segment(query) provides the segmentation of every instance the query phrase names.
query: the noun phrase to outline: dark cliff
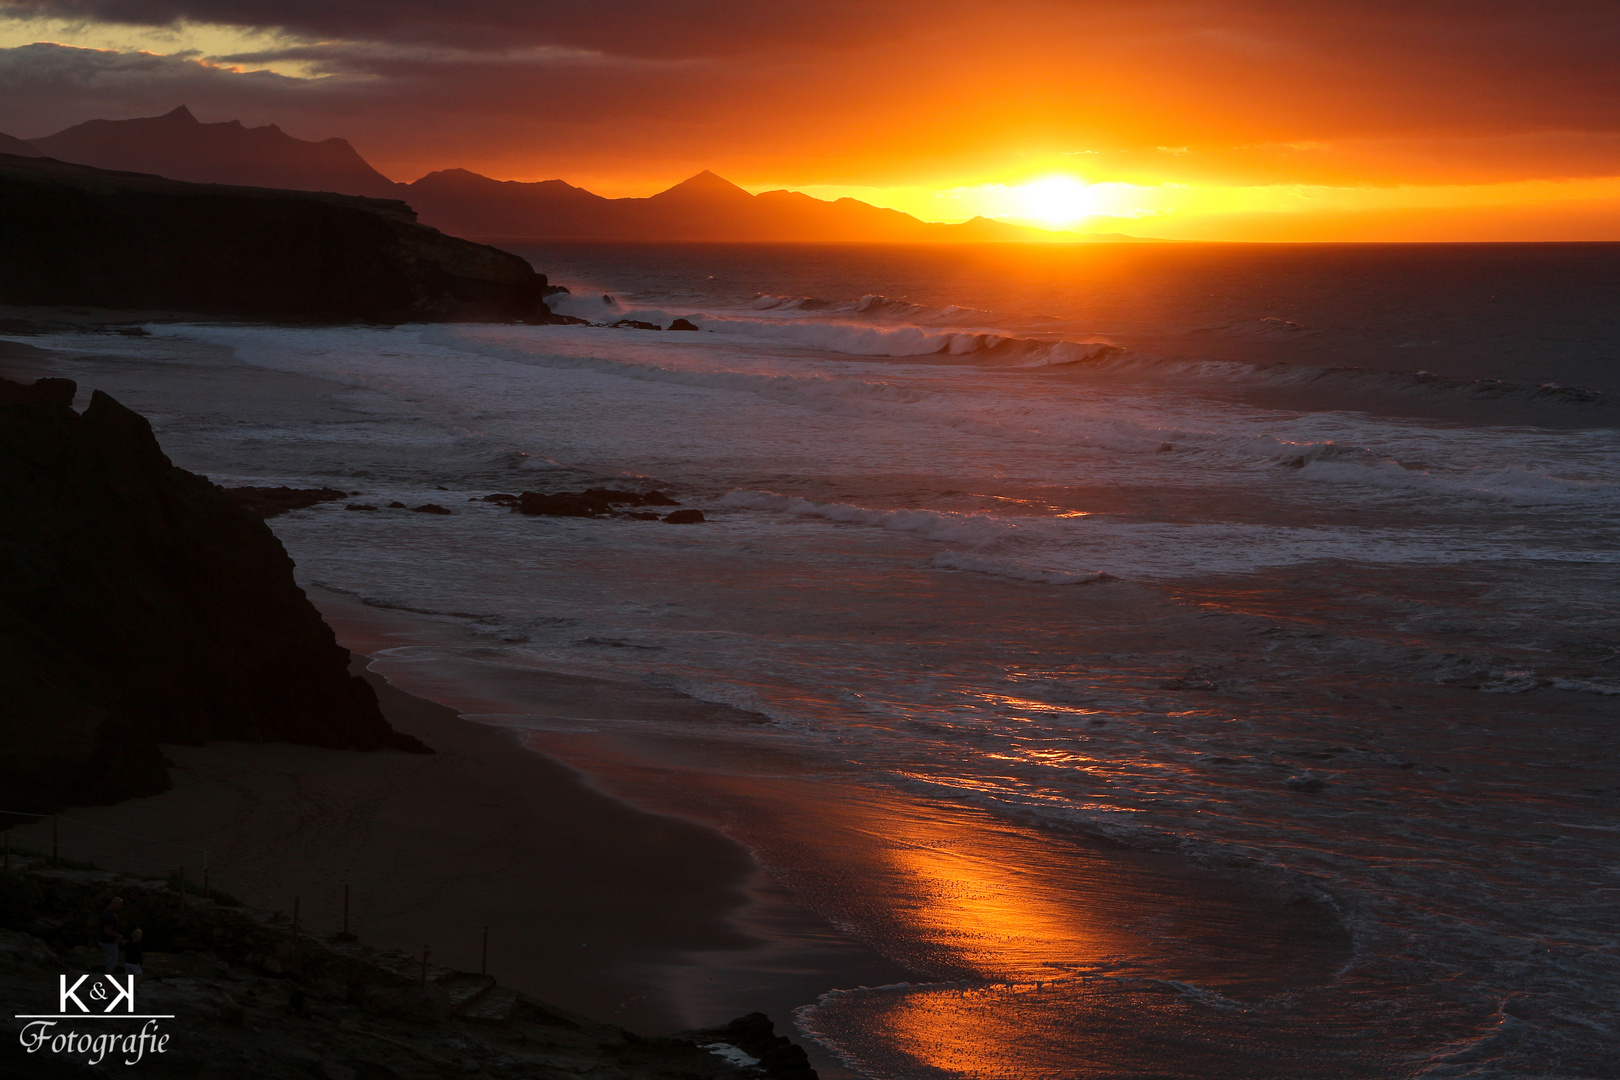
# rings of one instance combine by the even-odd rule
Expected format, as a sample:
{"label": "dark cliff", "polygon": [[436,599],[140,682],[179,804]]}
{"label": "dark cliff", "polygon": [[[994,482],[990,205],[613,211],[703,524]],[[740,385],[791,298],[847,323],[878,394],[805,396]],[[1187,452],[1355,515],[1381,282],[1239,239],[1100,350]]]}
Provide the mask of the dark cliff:
{"label": "dark cliff", "polygon": [[69,407],[76,388],[67,380],[45,379],[31,387],[0,380],[0,786],[5,810],[42,811],[65,805],[104,803],[168,788],[159,742],[282,741],[351,749],[426,749],[385,723],[371,687],[348,673],[349,657],[294,580],[292,562],[266,524],[206,480],[170,464],[144,419],[98,391],[81,414]]}
{"label": "dark cliff", "polygon": [[416,223],[414,212],[404,203],[333,194],[187,183],[142,174],[110,172],[48,159],[0,154],[0,303],[30,306],[89,306],[274,320],[345,322],[544,320],[546,279],[515,254],[452,237]]}

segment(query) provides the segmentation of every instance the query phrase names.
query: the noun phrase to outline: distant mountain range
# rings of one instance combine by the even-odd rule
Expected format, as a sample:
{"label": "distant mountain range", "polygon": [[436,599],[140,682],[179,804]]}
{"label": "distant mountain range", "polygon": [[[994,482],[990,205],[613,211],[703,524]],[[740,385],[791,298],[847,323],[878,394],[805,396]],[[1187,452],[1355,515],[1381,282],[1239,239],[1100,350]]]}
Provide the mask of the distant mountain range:
{"label": "distant mountain range", "polygon": [[981,217],[959,224],[928,223],[901,212],[846,198],[830,202],[783,189],[754,195],[707,170],[652,197],[609,199],[557,179],[533,183],[495,180],[460,168],[433,172],[410,184],[395,183],[372,167],[346,140],[303,141],[273,125],[249,129],[237,121],[203,124],[183,105],[162,116],[118,121],[92,120],[43,138],[26,141],[0,134],[0,153],[45,157],[107,169],[148,173],[183,181],[318,191],[404,200],[415,209],[421,222],[458,236],[670,241],[854,241],[939,242],[1135,240],[1126,235],[1056,233]]}

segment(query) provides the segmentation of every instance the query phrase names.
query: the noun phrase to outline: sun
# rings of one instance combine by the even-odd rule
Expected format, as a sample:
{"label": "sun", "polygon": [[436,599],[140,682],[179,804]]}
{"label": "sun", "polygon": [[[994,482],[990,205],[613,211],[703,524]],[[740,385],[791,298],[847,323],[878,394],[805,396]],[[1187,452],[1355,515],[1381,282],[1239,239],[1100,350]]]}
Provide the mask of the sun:
{"label": "sun", "polygon": [[1016,200],[1019,216],[1040,221],[1053,226],[1067,225],[1097,214],[1100,210],[1098,196],[1091,185],[1070,176],[1059,175],[1044,178],[1010,189],[1008,193]]}

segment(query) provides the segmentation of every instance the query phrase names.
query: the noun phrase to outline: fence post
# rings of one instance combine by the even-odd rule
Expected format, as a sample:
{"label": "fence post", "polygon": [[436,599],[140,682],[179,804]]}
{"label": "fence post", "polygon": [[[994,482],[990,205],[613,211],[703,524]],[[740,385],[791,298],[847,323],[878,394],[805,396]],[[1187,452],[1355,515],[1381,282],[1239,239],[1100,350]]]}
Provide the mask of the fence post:
{"label": "fence post", "polygon": [[487,925],[482,928],[483,930],[480,976],[487,977],[487,960],[489,936],[489,929]]}
{"label": "fence post", "polygon": [[53,814],[52,843],[52,864],[53,868],[59,867],[59,814]]}

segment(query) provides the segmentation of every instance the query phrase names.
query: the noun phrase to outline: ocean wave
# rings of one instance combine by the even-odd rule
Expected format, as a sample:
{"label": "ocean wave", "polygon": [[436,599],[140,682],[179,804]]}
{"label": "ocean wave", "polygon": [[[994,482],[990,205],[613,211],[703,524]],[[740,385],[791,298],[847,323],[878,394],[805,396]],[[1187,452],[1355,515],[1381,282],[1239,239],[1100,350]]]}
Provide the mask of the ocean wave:
{"label": "ocean wave", "polygon": [[1612,502],[1620,495],[1620,485],[1610,482],[1562,477],[1523,468],[1484,469],[1450,472],[1413,468],[1396,461],[1340,456],[1318,456],[1301,462],[1299,475],[1306,480],[1352,484],[1383,489],[1400,494],[1442,495],[1519,506],[1540,506],[1597,501]]}
{"label": "ocean wave", "polygon": [[982,546],[1013,535],[1019,527],[1014,523],[996,519],[987,515],[923,510],[881,510],[840,503],[818,503],[802,498],[755,490],[733,490],[714,502],[715,507],[769,510],[841,523],[856,524],[915,534],[929,540]]}
{"label": "ocean wave", "polygon": [[943,551],[933,556],[929,564],[937,568],[971,572],[1052,585],[1092,584],[1120,580],[1112,575],[1102,572],[1071,572],[1043,569],[1014,561],[988,558],[957,551]]}
{"label": "ocean wave", "polygon": [[[1095,361],[1121,351],[1107,340],[1048,339],[1023,337],[983,327],[991,313],[956,307],[932,310],[878,296],[842,304],[810,297],[759,297],[748,305],[746,313],[656,306],[626,306],[620,299],[606,294],[559,297],[553,307],[557,312],[604,325],[626,317],[665,326],[680,317],[694,321],[707,332],[797,345],[845,355],[869,357],[949,357],[1022,367],[1061,366]],[[886,325],[876,325],[855,317],[882,315]],[[774,317],[757,317],[754,312],[771,312]]]}

